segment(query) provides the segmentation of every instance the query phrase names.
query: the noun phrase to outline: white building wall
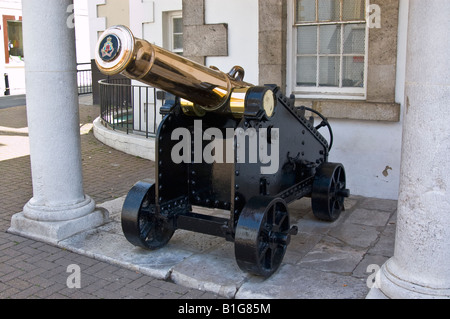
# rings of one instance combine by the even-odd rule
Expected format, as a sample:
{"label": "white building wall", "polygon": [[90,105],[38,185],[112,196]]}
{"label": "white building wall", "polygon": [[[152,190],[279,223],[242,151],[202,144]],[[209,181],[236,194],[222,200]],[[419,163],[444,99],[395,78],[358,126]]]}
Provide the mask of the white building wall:
{"label": "white building wall", "polygon": [[329,161],[342,163],[346,169],[347,181],[347,186],[351,191],[352,195],[390,199],[398,199],[398,193],[400,170],[401,148],[401,123],[382,123],[359,121],[329,120],[334,132],[334,145],[330,155]]}
{"label": "white building wall", "polygon": [[88,10],[88,0],[74,0],[74,4],[75,28],[76,36],[77,58],[77,63],[90,63],[91,59],[90,48],[89,33],[90,35],[89,17]]}
{"label": "white building wall", "polygon": [[102,32],[106,29],[106,17],[98,17],[98,10],[97,6],[106,4],[106,0],[89,0],[87,4],[88,15],[89,21],[89,29],[90,55],[90,60],[95,59],[95,49],[97,42],[98,38],[98,34]]}
{"label": "white building wall", "polygon": [[258,56],[258,33],[259,29],[258,10],[258,0],[248,0],[244,1],[238,0],[230,0],[226,1],[218,0],[205,0],[205,24],[228,23],[228,57],[208,57],[206,60],[206,66],[214,65],[224,72],[230,71],[233,66],[238,65],[243,67],[246,73],[245,80],[250,83],[258,84],[259,73]]}
{"label": "white building wall", "polygon": [[[330,156],[330,161],[343,163],[346,169],[348,185],[353,195],[390,199],[397,199],[400,175],[401,146],[402,134],[402,122],[396,123],[348,120],[330,120],[334,133],[334,146]],[[246,71],[246,80],[251,83],[258,84],[258,1],[249,1],[229,0],[225,6],[223,1],[217,0],[206,0],[206,23],[228,23],[229,57],[207,57],[207,65],[215,65],[220,69],[226,71],[236,64],[243,66]],[[400,0],[400,13],[399,26],[396,101],[403,106],[404,92],[407,19],[408,19],[408,0]],[[327,129],[322,129],[323,136],[328,137]]]}

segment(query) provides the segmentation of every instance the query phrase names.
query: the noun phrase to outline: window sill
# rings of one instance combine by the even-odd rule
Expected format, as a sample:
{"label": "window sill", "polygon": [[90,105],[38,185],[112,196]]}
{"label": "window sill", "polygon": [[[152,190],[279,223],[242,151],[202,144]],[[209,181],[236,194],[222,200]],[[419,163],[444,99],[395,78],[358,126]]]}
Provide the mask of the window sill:
{"label": "window sill", "polygon": [[396,122],[400,122],[400,104],[394,103],[375,102],[348,100],[329,100],[307,99],[296,99],[295,106],[304,106],[309,107],[321,113],[326,117],[330,119],[347,119],[354,120],[375,121]]}

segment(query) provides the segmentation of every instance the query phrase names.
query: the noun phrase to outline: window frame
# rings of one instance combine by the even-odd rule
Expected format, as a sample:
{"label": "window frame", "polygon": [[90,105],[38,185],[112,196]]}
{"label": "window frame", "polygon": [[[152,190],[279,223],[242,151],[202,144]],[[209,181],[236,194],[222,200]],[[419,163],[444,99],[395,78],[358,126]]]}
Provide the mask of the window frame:
{"label": "window frame", "polygon": [[167,35],[168,39],[168,43],[169,49],[170,51],[178,54],[183,55],[184,50],[183,48],[179,49],[176,49],[174,43],[174,36],[177,35],[183,35],[183,33],[175,33],[174,23],[174,19],[178,19],[183,18],[182,11],[172,11],[174,12],[169,12],[167,17],[168,21],[167,20],[168,26],[168,33]]}
{"label": "window frame", "polygon": [[22,22],[22,16],[4,15],[2,15],[3,25],[4,44],[5,62],[6,65],[10,65],[9,44],[8,25],[8,21],[18,21]]}
{"label": "window frame", "polygon": [[[369,44],[369,27],[367,9],[370,4],[370,0],[365,0],[366,15],[364,20],[340,21],[328,21],[302,22],[300,23],[296,21],[297,0],[288,0],[288,27],[287,38],[288,42],[287,59],[287,87],[288,91],[293,93],[297,98],[304,99],[338,99],[361,100],[366,100],[367,96],[367,92],[369,56],[368,52]],[[297,52],[298,26],[320,26],[323,25],[341,25],[341,41],[340,45],[342,51],[338,54],[330,54],[329,56],[336,56],[340,58],[339,85],[342,86],[343,64],[343,58],[346,56],[364,56],[364,87],[334,87],[318,86],[320,65],[317,63],[316,86],[298,86],[297,83]],[[357,24],[365,25],[365,43],[364,54],[347,54],[343,53],[343,41],[344,25]],[[321,54],[318,53],[310,55],[315,57],[327,56],[326,54]],[[316,15],[319,14],[316,7]],[[319,27],[317,31],[319,34]],[[319,37],[317,41],[319,44]]]}

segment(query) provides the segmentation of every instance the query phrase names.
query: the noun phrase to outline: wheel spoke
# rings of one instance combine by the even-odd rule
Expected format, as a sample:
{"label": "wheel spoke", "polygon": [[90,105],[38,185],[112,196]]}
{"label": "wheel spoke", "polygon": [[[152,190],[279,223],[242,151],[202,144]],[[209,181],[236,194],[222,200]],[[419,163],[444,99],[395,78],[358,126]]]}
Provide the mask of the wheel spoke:
{"label": "wheel spoke", "polygon": [[336,210],[340,211],[340,207],[339,200],[336,200],[335,198],[333,205],[333,209]]}
{"label": "wheel spoke", "polygon": [[339,208],[342,212],[345,208],[344,206],[344,202],[343,198],[339,200],[338,201]]}
{"label": "wheel spoke", "polygon": [[329,213],[332,217],[334,205],[334,201],[333,198],[329,198],[329,202],[328,206],[329,204],[328,208],[329,206],[328,210],[329,208],[328,215]]}
{"label": "wheel spoke", "polygon": [[270,245],[266,242],[261,245],[261,248],[258,255],[258,262],[260,266],[266,266],[266,261],[267,255],[270,249]]}
{"label": "wheel spoke", "polygon": [[275,221],[276,215],[276,213],[275,206],[270,206],[266,214],[266,224],[273,225]]}
{"label": "wheel spoke", "polygon": [[340,181],[341,169],[339,166],[336,170],[334,175],[336,176],[335,181],[336,184],[339,184],[341,180]]}
{"label": "wheel spoke", "polygon": [[153,226],[151,222],[147,221],[146,221],[145,225],[140,229],[140,238],[146,241],[147,240],[148,240],[149,235],[152,230]]}
{"label": "wheel spoke", "polygon": [[[289,230],[290,229],[286,229],[286,222],[288,225],[289,223],[289,217],[287,213],[285,212],[279,212],[278,215],[276,225],[274,225],[274,232],[284,232]],[[289,228],[289,226],[287,227],[288,228]]]}

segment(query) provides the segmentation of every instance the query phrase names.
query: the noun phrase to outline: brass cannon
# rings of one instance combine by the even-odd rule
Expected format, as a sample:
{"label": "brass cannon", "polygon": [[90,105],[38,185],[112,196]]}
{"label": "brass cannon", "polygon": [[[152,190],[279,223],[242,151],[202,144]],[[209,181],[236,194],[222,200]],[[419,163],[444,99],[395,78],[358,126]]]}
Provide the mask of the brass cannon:
{"label": "brass cannon", "polygon": [[[236,65],[229,73],[201,65],[140,39],[136,39],[128,28],[114,25],[101,36],[96,49],[96,62],[101,72],[108,75],[121,74],[165,91],[173,95],[160,110],[164,116],[156,135],[156,174],[154,183],[138,182],[127,195],[122,210],[122,228],[127,240],[136,246],[154,250],[167,245],[177,228],[220,237],[234,243],[236,262],[242,270],[265,277],[272,275],[281,265],[292,235],[297,234],[298,228],[291,225],[288,204],[303,197],[311,197],[312,209],[317,218],[327,221],[335,221],[344,209],[344,198],[349,196],[343,164],[327,162],[332,143],[332,132],[328,121],[320,114],[310,109],[294,107],[295,97],[287,98],[276,85],[257,86],[244,82],[244,69]],[[229,212],[229,218],[194,212],[194,207],[215,208]],[[306,119],[305,114],[307,110],[314,112],[323,120],[318,126],[314,126],[314,118]],[[330,143],[317,131],[326,125],[330,132]]]}

